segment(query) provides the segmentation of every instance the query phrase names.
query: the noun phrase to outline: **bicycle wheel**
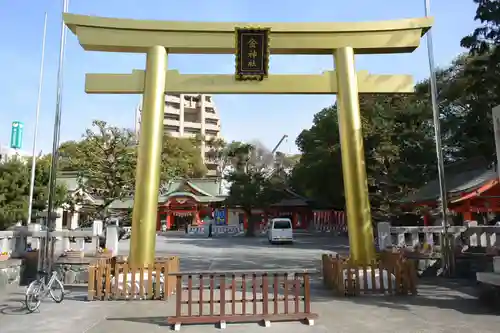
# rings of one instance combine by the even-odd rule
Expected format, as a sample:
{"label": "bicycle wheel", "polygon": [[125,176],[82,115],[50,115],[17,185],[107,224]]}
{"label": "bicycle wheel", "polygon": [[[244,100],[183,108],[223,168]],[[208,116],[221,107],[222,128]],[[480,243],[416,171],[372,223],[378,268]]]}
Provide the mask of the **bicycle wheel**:
{"label": "bicycle wheel", "polygon": [[[55,278],[52,283],[49,287],[49,292],[51,297],[56,303],[60,303],[63,301],[64,297],[64,287],[60,280],[56,278]],[[55,293],[56,290],[59,289],[60,294]]]}
{"label": "bicycle wheel", "polygon": [[37,310],[39,307],[41,303],[41,298],[43,287],[43,282],[40,280],[35,280],[30,283],[26,292],[25,299],[25,303],[27,310],[31,313]]}

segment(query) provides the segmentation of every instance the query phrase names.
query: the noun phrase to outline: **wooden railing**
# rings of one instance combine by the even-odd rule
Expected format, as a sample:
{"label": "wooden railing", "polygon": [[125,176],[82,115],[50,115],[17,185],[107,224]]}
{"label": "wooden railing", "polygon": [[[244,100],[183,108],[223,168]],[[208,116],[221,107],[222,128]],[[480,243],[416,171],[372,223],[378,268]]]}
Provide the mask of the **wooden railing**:
{"label": "wooden railing", "polygon": [[379,259],[369,264],[363,265],[354,264],[349,258],[336,257],[325,254],[322,257],[323,279],[324,285],[333,290],[336,295],[341,296],[351,296],[364,294],[413,295],[417,295],[417,276],[414,263],[398,254],[384,253]]}
{"label": "wooden railing", "polygon": [[153,299],[162,300],[166,299],[175,292],[175,276],[168,275],[179,271],[179,257],[170,257],[168,258],[157,258],[155,264],[147,266],[134,267],[126,263],[121,263],[99,262],[89,266],[88,295],[88,300],[107,300],[130,299]]}
{"label": "wooden railing", "polygon": [[307,320],[311,326],[318,315],[311,313],[310,284],[310,271],[304,270],[298,271],[274,270],[272,271],[243,271],[221,272],[199,272],[173,273],[176,279],[176,315],[168,318],[168,324],[173,325],[175,330],[179,330],[181,324],[198,324],[219,323],[223,329],[227,322],[256,322],[263,321],[267,327],[271,321]]}

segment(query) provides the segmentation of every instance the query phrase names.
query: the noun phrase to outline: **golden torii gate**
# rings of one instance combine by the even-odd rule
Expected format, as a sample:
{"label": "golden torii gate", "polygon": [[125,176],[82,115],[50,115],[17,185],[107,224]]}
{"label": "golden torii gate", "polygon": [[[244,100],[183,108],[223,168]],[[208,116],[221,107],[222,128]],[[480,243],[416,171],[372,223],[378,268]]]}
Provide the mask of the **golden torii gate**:
{"label": "golden torii gate", "polygon": [[337,98],[344,183],[351,258],[361,264],[375,259],[374,243],[367,183],[358,93],[412,93],[414,89],[413,78],[407,75],[372,75],[364,71],[355,72],[354,54],[383,54],[412,52],[419,46],[421,38],[433,23],[433,18],[421,18],[374,22],[344,23],[258,23],[269,29],[269,50],[271,54],[301,55],[332,55],[336,70],[317,75],[270,75],[262,81],[237,81],[234,75],[184,75],[175,70],[167,70],[167,54],[234,54],[236,49],[235,40],[235,27],[250,26],[245,23],[188,22],[153,21],[95,17],[69,14],[64,14],[65,23],[78,38],[83,48],[88,51],[143,53],[147,55],[146,70],[133,70],[131,74],[86,74],[85,91],[92,94],[143,94],[143,103],[131,237],[130,262],[139,266],[154,263],[157,208],[163,127],[164,93],[250,94],[337,94]]}

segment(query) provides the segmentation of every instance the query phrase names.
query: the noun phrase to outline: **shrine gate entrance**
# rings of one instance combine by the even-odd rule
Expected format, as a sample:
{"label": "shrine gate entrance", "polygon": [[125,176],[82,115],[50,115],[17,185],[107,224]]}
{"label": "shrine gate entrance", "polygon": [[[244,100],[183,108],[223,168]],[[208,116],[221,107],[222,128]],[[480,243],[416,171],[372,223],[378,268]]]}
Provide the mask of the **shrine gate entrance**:
{"label": "shrine gate entrance", "polygon": [[[159,181],[165,93],[250,94],[337,94],[341,139],[344,186],[351,256],[353,262],[366,263],[376,258],[365,167],[358,93],[412,93],[414,89],[413,78],[407,75],[375,75],[365,71],[355,72],[354,54],[380,54],[412,52],[418,47],[422,36],[431,26],[432,18],[422,18],[375,22],[337,23],[258,23],[262,28],[245,28],[248,24],[241,23],[197,22],[168,22],[94,17],[64,13],[65,24],[77,36],[82,47],[88,51],[143,53],[147,55],[146,70],[133,70],[131,74],[86,74],[85,92],[95,94],[143,94],[143,104],[133,216],[130,263],[140,265],[154,263]],[[236,75],[186,75],[174,70],[167,70],[167,54],[236,54]],[[331,55],[336,68],[317,75],[272,75],[267,72],[270,56],[276,54]]]}

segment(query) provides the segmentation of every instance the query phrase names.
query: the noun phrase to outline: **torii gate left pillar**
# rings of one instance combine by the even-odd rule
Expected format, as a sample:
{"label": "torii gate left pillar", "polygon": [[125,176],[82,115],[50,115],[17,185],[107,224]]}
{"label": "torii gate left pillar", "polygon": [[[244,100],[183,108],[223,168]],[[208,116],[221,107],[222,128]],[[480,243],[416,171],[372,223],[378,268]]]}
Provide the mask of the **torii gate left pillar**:
{"label": "torii gate left pillar", "polygon": [[137,163],[134,204],[132,219],[132,235],[136,233],[135,237],[131,236],[130,255],[130,262],[138,264],[150,264],[154,262],[156,235],[156,226],[160,180],[160,174],[162,150],[162,144],[164,129],[163,122],[164,116],[165,94],[164,90],[167,66],[167,56],[166,49],[162,46],[153,46],[147,49],[146,72],[144,83],[143,108],[139,138],[139,147]]}

